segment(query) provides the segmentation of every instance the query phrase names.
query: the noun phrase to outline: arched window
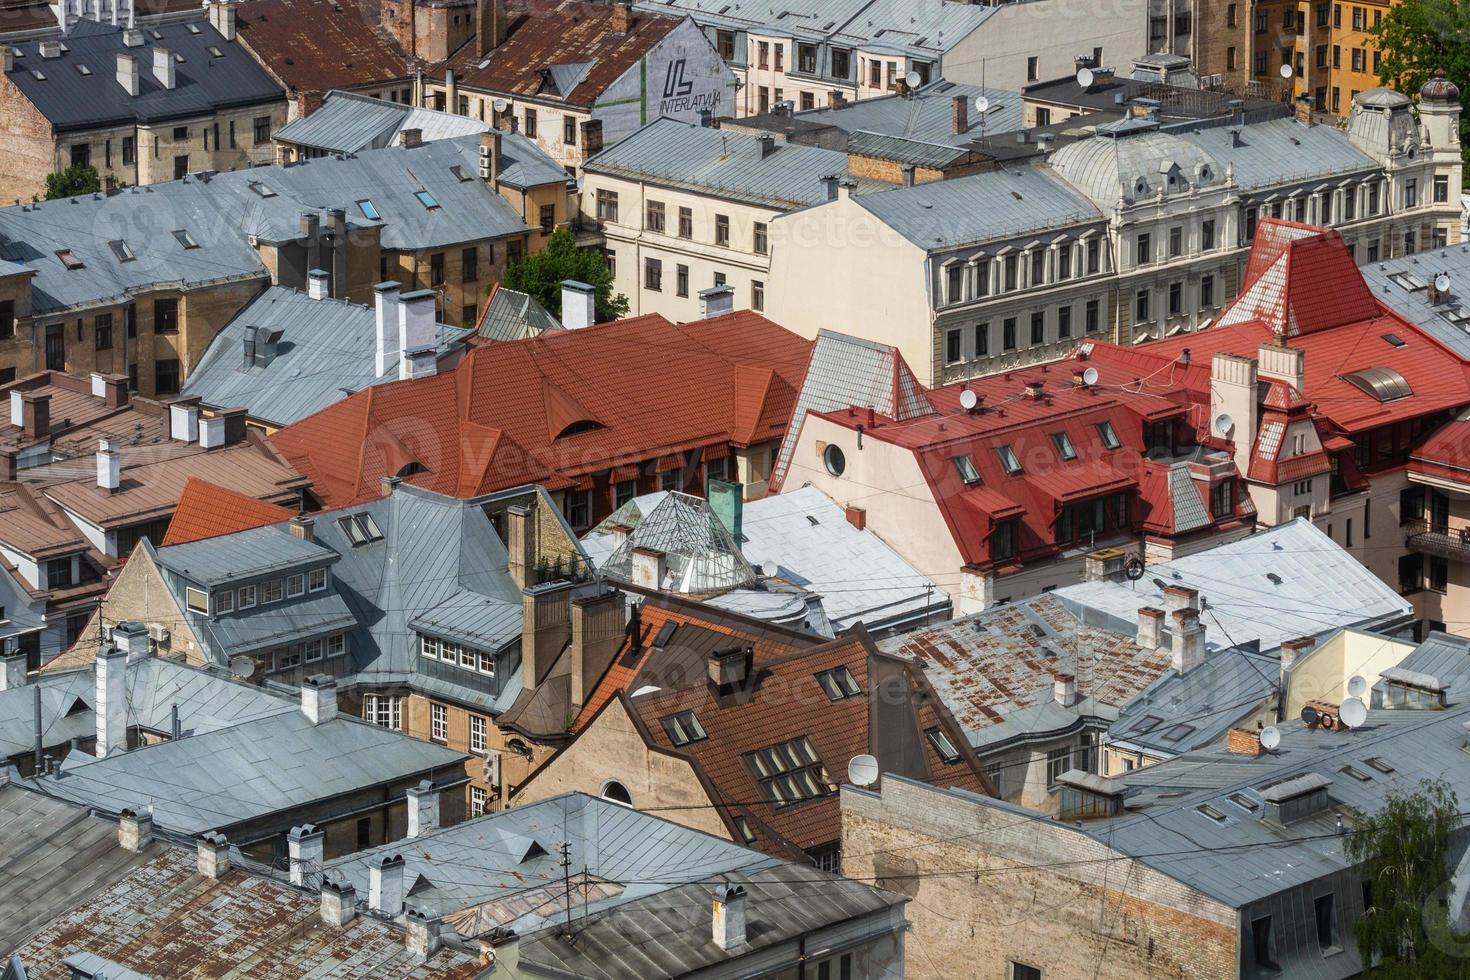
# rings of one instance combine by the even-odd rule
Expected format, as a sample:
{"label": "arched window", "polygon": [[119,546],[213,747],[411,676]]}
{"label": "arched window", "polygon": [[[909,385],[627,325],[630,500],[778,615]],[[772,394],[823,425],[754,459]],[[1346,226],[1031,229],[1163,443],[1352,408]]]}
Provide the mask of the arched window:
{"label": "arched window", "polygon": [[631,808],[632,804],[631,796],[627,788],[620,782],[616,780],[608,780],[603,785],[599,793],[600,798]]}

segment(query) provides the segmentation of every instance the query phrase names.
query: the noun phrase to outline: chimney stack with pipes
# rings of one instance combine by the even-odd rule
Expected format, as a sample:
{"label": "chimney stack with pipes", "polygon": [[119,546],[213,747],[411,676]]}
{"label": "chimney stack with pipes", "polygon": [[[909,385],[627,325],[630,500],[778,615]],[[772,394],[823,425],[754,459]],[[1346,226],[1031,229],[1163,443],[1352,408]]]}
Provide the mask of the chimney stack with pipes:
{"label": "chimney stack with pipes", "polygon": [[94,709],[96,724],[95,756],[103,758],[114,752],[127,751],[126,669],[128,653],[108,643],[98,650],[95,661],[95,686]]}
{"label": "chimney stack with pipes", "polygon": [[313,876],[321,874],[324,858],[324,832],[310,823],[291,828],[287,836],[290,884],[299,887],[310,887],[313,883]]}
{"label": "chimney stack with pipes", "polygon": [[339,928],[350,922],[356,915],[356,892],[350,882],[336,882],[323,880],[320,890],[320,916],[322,923]]}
{"label": "chimney stack with pipes", "polygon": [[369,889],[368,906],[371,910],[394,918],[403,911],[405,862],[400,854],[376,858],[369,868]]}
{"label": "chimney stack with pipes", "polygon": [[437,368],[436,318],[435,314],[436,296],[433,290],[425,289],[402,294],[399,299],[400,380],[435,375]]}
{"label": "chimney stack with pipes", "polygon": [[398,307],[400,296],[400,285],[397,281],[387,280],[375,284],[375,373],[378,378],[387,374],[390,364],[399,356]]}
{"label": "chimney stack with pipes", "polygon": [[120,489],[120,445],[117,439],[100,439],[96,455],[97,482],[98,488],[114,494]]}
{"label": "chimney stack with pipes", "polygon": [[700,291],[698,295],[699,301],[700,319],[708,319],[725,315],[733,312],[734,295],[734,288],[728,285],[708,287]]}
{"label": "chimney stack with pipes", "polygon": [[1138,610],[1137,636],[1136,641],[1138,646],[1146,650],[1158,650],[1162,644],[1162,629],[1165,616],[1164,611],[1153,607],[1143,607]]}
{"label": "chimney stack with pipes", "polygon": [[737,883],[725,882],[716,887],[713,905],[712,927],[713,941],[723,950],[733,950],[747,943],[746,929],[747,893],[743,886]]}
{"label": "chimney stack with pipes", "polygon": [[335,678],[325,674],[319,674],[308,677],[303,681],[301,689],[301,710],[313,726],[321,725],[336,718],[338,714],[337,685]]}

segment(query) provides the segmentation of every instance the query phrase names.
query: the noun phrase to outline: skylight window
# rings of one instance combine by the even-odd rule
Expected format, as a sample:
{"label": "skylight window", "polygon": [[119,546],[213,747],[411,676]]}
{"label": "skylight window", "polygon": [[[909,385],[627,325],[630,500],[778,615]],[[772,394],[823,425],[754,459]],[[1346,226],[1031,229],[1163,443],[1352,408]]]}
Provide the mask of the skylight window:
{"label": "skylight window", "polygon": [[174,53],[174,61],[178,64],[186,63],[186,59],[184,55],[180,53]]}
{"label": "skylight window", "polygon": [[1228,821],[1226,815],[1222,812],[1209,804],[1201,804],[1196,807],[1196,811],[1218,824],[1224,824]]}
{"label": "skylight window", "polygon": [[181,246],[186,249],[195,249],[199,248],[198,243],[186,229],[172,230],[172,234]]}
{"label": "skylight window", "polygon": [[1162,740],[1171,743],[1177,743],[1196,731],[1195,726],[1184,724],[1179,724],[1172,727],[1161,736]]}
{"label": "skylight window", "polygon": [[682,746],[706,739],[708,735],[697,719],[693,711],[686,710],[661,718],[660,722],[673,745]]}
{"label": "skylight window", "polygon": [[218,59],[223,58],[224,54],[219,47],[211,45],[207,49],[211,57]]}
{"label": "skylight window", "polygon": [[1394,767],[1379,757],[1370,757],[1363,760],[1367,765],[1379,772],[1385,774],[1390,774],[1396,771]]}
{"label": "skylight window", "polygon": [[833,794],[835,790],[825,766],[806,737],[801,737],[746,754],[746,764],[759,783],[767,800],[778,808]]}
{"label": "skylight window", "polygon": [[461,165],[456,164],[450,166],[449,170],[456,179],[461,182],[466,182],[474,178],[466,172]]}
{"label": "skylight window", "polygon": [[1382,339],[1395,348],[1402,348],[1408,344],[1404,339],[1393,333],[1387,333],[1382,335]]}
{"label": "skylight window", "polygon": [[356,204],[364,216],[370,220],[380,220],[380,214],[374,204],[368,199],[356,201]]}
{"label": "skylight window", "polygon": [[847,667],[843,666],[815,674],[817,681],[831,702],[837,702],[861,694],[861,688]]}
{"label": "skylight window", "polygon": [[1364,783],[1372,781],[1372,776],[1362,771],[1351,765],[1347,765],[1340,768],[1339,772],[1351,778]]}
{"label": "skylight window", "polygon": [[276,196],[276,192],[270,187],[259,181],[251,181],[247,183],[251,190],[259,196],[263,198],[270,198]]}
{"label": "skylight window", "polygon": [[1380,402],[1388,402],[1412,395],[1412,390],[1406,380],[1394,369],[1383,367],[1370,367],[1344,375],[1341,378]]}
{"label": "skylight window", "polygon": [[85,264],[69,249],[62,249],[55,253],[67,270],[76,270],[85,268]]}
{"label": "skylight window", "polygon": [[135,260],[136,256],[128,244],[125,240],[113,240],[108,243],[111,250],[119,262],[130,262]]}
{"label": "skylight window", "polygon": [[981,478],[974,464],[972,457],[968,454],[963,454],[953,458],[955,467],[964,483],[971,485],[979,483]]}
{"label": "skylight window", "polygon": [[339,519],[337,523],[353,547],[369,544],[383,539],[383,535],[371,514],[364,512]]}
{"label": "skylight window", "polygon": [[1062,460],[1067,461],[1074,460],[1077,454],[1073,445],[1068,435],[1065,431],[1051,433],[1051,438]]}
{"label": "skylight window", "polygon": [[32,70],[31,73],[36,81],[46,81],[46,76],[41,70]]}
{"label": "skylight window", "polygon": [[78,63],[75,67],[79,74],[83,76],[89,76],[93,73],[87,65]]}
{"label": "skylight window", "polygon": [[1230,795],[1228,798],[1233,804],[1248,812],[1253,813],[1258,809],[1258,804],[1243,793],[1238,792]]}
{"label": "skylight window", "polygon": [[1103,421],[1096,424],[1096,429],[1105,448],[1110,450],[1114,450],[1120,448],[1120,442],[1110,421]]}
{"label": "skylight window", "polygon": [[664,622],[660,628],[653,642],[654,648],[662,648],[668,645],[677,629],[679,624],[676,621],[670,620]]}
{"label": "skylight window", "polygon": [[415,191],[415,196],[425,208],[431,210],[439,208],[440,206],[433,196],[426,190]]}
{"label": "skylight window", "polygon": [[195,35],[200,34],[200,29],[198,25],[193,23],[187,25],[188,32]]}
{"label": "skylight window", "polygon": [[926,730],[925,735],[936,752],[946,763],[953,763],[959,760],[960,756],[952,741],[941,728],[936,727]]}
{"label": "skylight window", "polygon": [[1010,445],[1006,444],[997,447],[996,451],[1004,468],[1009,475],[1016,475],[1022,472],[1021,463]]}
{"label": "skylight window", "polygon": [[1131,734],[1145,734],[1152,731],[1164,722],[1161,716],[1147,715],[1131,729]]}

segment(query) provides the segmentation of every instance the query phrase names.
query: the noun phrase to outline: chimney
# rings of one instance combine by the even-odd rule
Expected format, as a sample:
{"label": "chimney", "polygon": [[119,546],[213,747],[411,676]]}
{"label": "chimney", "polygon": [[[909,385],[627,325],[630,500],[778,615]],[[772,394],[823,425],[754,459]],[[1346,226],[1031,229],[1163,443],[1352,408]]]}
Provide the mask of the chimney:
{"label": "chimney", "polygon": [[15,58],[15,48],[8,44],[0,45],[3,49],[3,71],[7,74],[14,70]]}
{"label": "chimney", "polygon": [[1038,381],[1027,381],[1024,387],[1024,396],[1029,399],[1035,401],[1041,400],[1044,395],[1044,382]]}
{"label": "chimney", "polygon": [[508,571],[516,585],[523,589],[534,583],[529,580],[529,572],[535,565],[535,530],[532,518],[532,507],[525,505],[514,505],[506,509],[506,543],[508,555]]}
{"label": "chimney", "polygon": [[1165,614],[1162,610],[1151,607],[1143,607],[1138,610],[1137,646],[1146,650],[1156,650],[1162,646],[1162,628]]}
{"label": "chimney", "polygon": [[229,871],[231,864],[228,840],[223,834],[211,831],[200,836],[196,842],[196,870],[201,876],[216,880],[220,879]]}
{"label": "chimney", "polygon": [[400,129],[399,136],[399,141],[402,147],[410,148],[419,146],[422,142],[422,132],[420,128],[414,127]]}
{"label": "chimney", "polygon": [[570,611],[571,627],[571,704],[577,708],[586,703],[587,696],[610,665],[622,643],[625,626],[625,604],[623,594],[615,589],[596,595],[579,597],[571,601]]}
{"label": "chimney", "polygon": [[96,742],[94,752],[98,758],[104,758],[110,754],[127,750],[126,666],[128,657],[125,651],[109,643],[98,650],[95,662],[95,690],[94,711],[96,723]]}
{"label": "chimney", "polygon": [[714,119],[712,110],[706,109],[700,109],[698,115],[700,128],[718,128],[714,126]]}
{"label": "chimney", "polygon": [[1072,674],[1054,674],[1054,698],[1056,703],[1064,707],[1073,707],[1078,701],[1076,679]]}
{"label": "chimney", "polygon": [[504,0],[477,0],[476,7],[478,54],[483,57],[504,42],[506,34],[506,13]]}
{"label": "chimney", "polygon": [[747,895],[745,889],[738,883],[724,882],[715,889],[713,905],[712,928],[713,940],[722,950],[730,950],[746,944],[746,911]]}
{"label": "chimney", "polygon": [[1226,749],[1228,753],[1233,755],[1258,756],[1263,754],[1264,750],[1257,732],[1241,728],[1232,728],[1227,731]]}
{"label": "chimney", "polygon": [[18,472],[17,454],[13,451],[0,451],[0,482],[12,482],[16,479]]}
{"label": "chimney", "polygon": [[1198,591],[1185,587],[1169,585],[1164,587],[1163,592],[1166,611],[1171,612],[1186,609],[1199,610]]}
{"label": "chimney", "polygon": [[1304,395],[1304,350],[1290,347],[1272,342],[1266,342],[1258,348],[1258,369],[1257,373],[1259,378],[1283,381],[1292,387],[1297,394]]}
{"label": "chimney", "polygon": [[151,813],[138,813],[130,809],[123,809],[120,814],[118,829],[118,841],[121,848],[130,852],[138,853],[145,849],[153,840],[153,822]]}
{"label": "chimney", "polygon": [[389,497],[393,492],[394,488],[402,482],[402,478],[395,476],[382,476],[380,479],[380,493],[382,497]]}
{"label": "chimney", "polygon": [[435,295],[434,290],[425,289],[402,294],[399,299],[398,310],[399,314],[400,380],[430,376],[437,373]]}
{"label": "chimney", "polygon": [[493,186],[497,183],[501,171],[503,147],[503,134],[497,130],[491,130],[480,134],[480,177]]}
{"label": "chimney", "polygon": [[865,530],[866,526],[866,509],[853,505],[848,505],[845,509],[845,515],[848,522],[853,526],[859,530]]}
{"label": "chimney", "polygon": [[97,486],[110,493],[115,492],[120,488],[120,453],[118,440],[113,439],[100,439],[96,454]]}
{"label": "chimney", "polygon": [[1180,675],[1186,674],[1203,664],[1205,656],[1205,628],[1199,621],[1198,610],[1193,608],[1175,609],[1171,615],[1172,622],[1171,637],[1171,666]]}
{"label": "chimney", "polygon": [[290,519],[288,523],[288,531],[292,537],[309,543],[315,541],[314,528],[314,519],[298,515]]}
{"label": "chimney", "polygon": [[1278,720],[1283,720],[1289,686],[1289,678],[1296,661],[1315,646],[1315,639],[1311,637],[1300,637],[1281,642],[1279,649],[1279,661]]}
{"label": "chimney", "polygon": [[207,450],[222,447],[225,443],[225,418],[218,416],[200,419],[199,442],[200,446]]}
{"label": "chimney", "polygon": [[[138,56],[127,51],[118,51],[118,83],[129,96],[138,98]],[[123,31],[123,44],[128,43],[128,34]]]}
{"label": "chimney", "polygon": [[825,195],[825,199],[829,201],[836,200],[838,197],[839,175],[827,175],[820,178],[824,186]]}
{"label": "chimney", "polygon": [[439,827],[440,795],[439,791],[430,780],[425,779],[407,790],[407,838],[417,838],[436,831]]}
{"label": "chimney", "polygon": [[27,656],[24,652],[8,654],[0,658],[0,690],[12,690],[26,685],[28,679]]}
{"label": "chimney", "polygon": [[263,367],[269,366],[278,354],[279,344],[284,332],[282,328],[263,328],[257,327],[254,336],[254,364]]}
{"label": "chimney", "polygon": [[901,183],[903,187],[913,187],[915,184],[915,166],[911,163],[905,163],[901,165]]}
{"label": "chimney", "polygon": [[721,690],[730,690],[745,683],[753,664],[753,648],[748,645],[741,645],[712,652],[708,657],[706,665],[709,682]]}
{"label": "chimney", "polygon": [[152,651],[150,636],[146,625],[136,621],[125,621],[115,625],[111,632],[111,645],[126,654],[126,663],[131,665],[142,661],[149,657]]}
{"label": "chimney", "polygon": [[373,911],[395,917],[402,912],[404,900],[404,878],[405,862],[401,855],[379,857],[370,867],[368,907]]}
{"label": "chimney", "polygon": [[312,824],[307,823],[291,828],[287,836],[289,864],[289,880],[292,885],[299,887],[309,887],[313,884],[312,876],[321,874],[324,861],[324,832]]}
{"label": "chimney", "polygon": [[25,438],[29,440],[43,439],[50,435],[51,429],[49,417],[50,395],[34,391],[20,392],[22,414],[21,425]]}
{"label": "chimney", "polygon": [[1228,353],[1214,353],[1211,360],[1210,429],[1218,436],[1225,437],[1216,424],[1223,416],[1228,417],[1231,427],[1228,437],[1233,441],[1235,465],[1240,473],[1247,473],[1250,467],[1252,449],[1255,441],[1259,408],[1257,399],[1258,367],[1256,360]]}
{"label": "chimney", "polygon": [[419,960],[426,960],[438,952],[443,945],[440,933],[441,920],[421,910],[410,908],[405,915],[405,925],[407,934],[406,947],[409,954]]}
{"label": "chimney", "polygon": [[951,114],[952,134],[959,135],[967,133],[969,127],[968,120],[968,98],[963,95],[954,95],[952,99],[952,110]]}
{"label": "chimney", "polygon": [[521,640],[523,688],[528,691],[532,690],[544,680],[554,660],[559,656],[570,634],[570,598],[571,582],[556,581],[523,588],[523,622]]}
{"label": "chimney", "polygon": [[155,45],[153,49],[153,74],[160,87],[171,90],[175,88],[175,64],[172,52],[166,47]]}
{"label": "chimney", "polygon": [[212,27],[227,41],[234,41],[236,34],[236,12],[234,0],[209,0],[209,20]]}
{"label": "chimney", "polygon": [[563,326],[569,329],[580,329],[596,324],[595,301],[595,287],[582,282],[568,279],[561,282],[561,318]]}
{"label": "chimney", "polygon": [[38,46],[39,53],[42,58],[48,60],[60,57],[61,52],[60,47],[60,42],[56,40],[42,40]]}
{"label": "chimney", "polygon": [[614,33],[627,34],[632,30],[633,20],[633,12],[631,0],[613,0],[612,8],[611,29]]}
{"label": "chimney", "polygon": [[323,269],[313,269],[308,272],[308,297],[313,300],[319,301],[329,297],[329,274]]}
{"label": "chimney", "polygon": [[227,446],[239,444],[245,441],[247,432],[245,423],[248,409],[244,408],[219,409],[215,415],[223,424],[222,432],[223,444]]}
{"label": "chimney", "polygon": [[1295,101],[1295,117],[1300,124],[1310,127],[1313,123],[1313,101],[1310,95],[1304,94],[1297,97]]}
{"label": "chimney", "polygon": [[661,590],[667,574],[667,553],[658,550],[644,547],[634,547],[631,552],[631,576],[633,585],[652,590]]}
{"label": "chimney", "polygon": [[198,398],[185,399],[169,403],[170,425],[170,439],[188,444],[196,442],[199,436],[200,410]]}
{"label": "chimney", "polygon": [[397,358],[399,351],[398,311],[400,283],[388,280],[375,284],[375,314],[376,334],[375,371],[377,378],[386,375],[393,360]]}
{"label": "chimney", "polygon": [[336,679],[327,674],[318,674],[305,678],[301,688],[301,710],[314,727],[336,719],[338,712]]}
{"label": "chimney", "polygon": [[728,314],[733,312],[734,294],[733,287],[726,285],[710,287],[700,291],[698,295],[699,301],[700,319],[709,319]]}
{"label": "chimney", "polygon": [[444,76],[444,91],[446,112],[457,114],[458,110],[458,89],[456,77],[451,68],[446,68]]}
{"label": "chimney", "polygon": [[337,883],[332,881],[324,880],[321,885],[320,894],[320,917],[323,923],[339,928],[352,921],[356,914],[356,896],[355,889],[350,882]]}
{"label": "chimney", "polygon": [[127,27],[122,34],[122,40],[125,47],[141,47],[145,42],[145,38],[142,30],[135,27]]}
{"label": "chimney", "polygon": [[776,151],[777,147],[774,135],[770,134],[761,134],[758,138],[761,159],[765,159],[771,155]]}
{"label": "chimney", "polygon": [[260,327],[253,325],[246,325],[242,337],[242,367],[248,369],[256,366],[257,360],[256,354],[259,341]]}

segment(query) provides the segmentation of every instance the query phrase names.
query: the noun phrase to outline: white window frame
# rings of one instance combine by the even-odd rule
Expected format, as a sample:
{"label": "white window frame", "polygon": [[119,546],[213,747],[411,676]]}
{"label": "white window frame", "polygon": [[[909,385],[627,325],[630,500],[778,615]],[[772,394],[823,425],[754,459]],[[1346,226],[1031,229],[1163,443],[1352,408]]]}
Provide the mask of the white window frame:
{"label": "white window frame", "polygon": [[320,637],[316,639],[305,641],[302,646],[303,647],[302,658],[303,662],[310,663],[318,662],[323,659],[324,647],[324,642]]}
{"label": "white window frame", "polygon": [[283,600],[284,593],[284,586],[281,579],[271,579],[261,583],[260,604],[265,605],[275,604]]}
{"label": "white window frame", "polygon": [[325,654],[328,658],[344,655],[346,651],[346,634],[335,634],[327,638]]}
{"label": "white window frame", "polygon": [[310,592],[318,592],[327,589],[327,570],[324,568],[310,570],[308,577],[308,588]]}
{"label": "white window frame", "polygon": [[257,604],[257,587],[254,585],[247,585],[238,588],[238,601],[237,605],[238,609],[243,610],[255,608]]}
{"label": "white window frame", "polygon": [[189,611],[208,616],[210,610],[210,595],[207,591],[190,586],[186,586],[186,606]]}
{"label": "white window frame", "polygon": [[488,802],[488,791],[481,787],[470,786],[470,818],[483,816],[487,812]]}
{"label": "white window frame", "polygon": [[487,751],[487,735],[488,727],[486,717],[472,713],[469,717],[469,736],[470,752],[484,755]]}
{"label": "white window frame", "polygon": [[305,580],[303,575],[299,573],[287,577],[286,582],[285,590],[287,598],[293,598],[301,596],[305,593]]}
{"label": "white window frame", "polygon": [[436,660],[440,659],[440,654],[441,644],[438,638],[425,634],[420,634],[421,648],[421,655],[427,658]]}
{"label": "white window frame", "polygon": [[431,740],[446,744],[448,740],[447,721],[447,706],[434,702],[430,702],[430,736]]}
{"label": "white window frame", "polygon": [[235,596],[233,590],[227,589],[213,593],[213,598],[215,613],[217,614],[231,612],[234,610],[234,602]]}

